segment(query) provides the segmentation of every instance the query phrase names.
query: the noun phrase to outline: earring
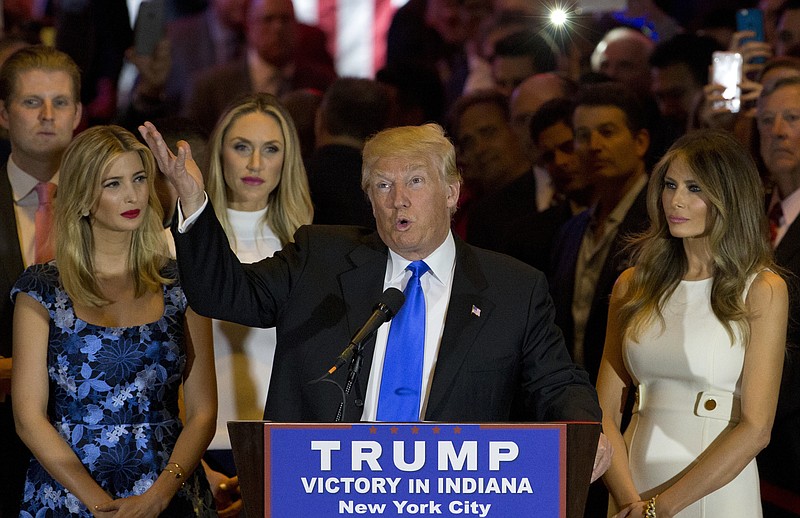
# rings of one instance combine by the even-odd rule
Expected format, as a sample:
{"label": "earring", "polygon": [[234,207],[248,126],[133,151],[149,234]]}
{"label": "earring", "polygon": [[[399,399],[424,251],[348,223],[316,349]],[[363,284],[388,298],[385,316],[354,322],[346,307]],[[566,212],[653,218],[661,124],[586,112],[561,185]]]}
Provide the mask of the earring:
{"label": "earring", "polygon": [[82,217],[88,217],[90,213],[88,209],[84,209],[82,213],[81,214]]}

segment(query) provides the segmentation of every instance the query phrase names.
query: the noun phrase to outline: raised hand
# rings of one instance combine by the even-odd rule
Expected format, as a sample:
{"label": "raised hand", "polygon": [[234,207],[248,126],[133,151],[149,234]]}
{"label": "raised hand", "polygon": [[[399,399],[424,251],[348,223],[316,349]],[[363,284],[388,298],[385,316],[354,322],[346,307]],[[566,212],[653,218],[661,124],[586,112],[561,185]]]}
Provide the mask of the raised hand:
{"label": "raised hand", "polygon": [[188,218],[202,207],[205,199],[203,178],[199,168],[193,159],[190,146],[186,141],[177,142],[178,151],[177,155],[170,150],[163,138],[154,125],[150,122],[146,122],[138,129],[154,156],[160,170],[174,186],[180,200],[180,207],[183,212],[184,217]]}

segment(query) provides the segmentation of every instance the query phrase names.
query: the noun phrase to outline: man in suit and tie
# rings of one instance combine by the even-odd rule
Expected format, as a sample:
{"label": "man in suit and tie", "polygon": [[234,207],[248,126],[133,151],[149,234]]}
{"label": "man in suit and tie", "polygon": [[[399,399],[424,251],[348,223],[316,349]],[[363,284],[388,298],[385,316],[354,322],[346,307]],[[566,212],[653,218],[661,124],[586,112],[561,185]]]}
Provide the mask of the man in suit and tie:
{"label": "man in suit and tie", "polygon": [[609,82],[586,87],[578,93],[573,111],[574,148],[592,184],[593,196],[590,207],[564,224],[554,245],[551,288],[556,309],[556,322],[564,332],[566,343],[574,361],[585,368],[595,383],[604,344],[609,298],[614,282],[627,265],[625,256],[621,254],[628,234],[645,230],[648,222],[645,200],[647,177],[644,159],[649,145],[649,138],[637,97],[620,84]]}
{"label": "man in suit and tie", "polygon": [[[202,177],[193,161],[185,161],[186,147],[174,158],[151,124],[140,129],[180,194],[180,210],[175,232],[179,264],[190,305],[200,313],[253,326],[277,327],[277,348],[264,418],[277,421],[334,421],[342,396],[332,383],[310,383],[325,373],[373,309],[373,304],[388,287],[407,288],[414,278],[424,294],[424,313],[412,326],[425,332],[415,353],[407,340],[400,358],[395,355],[392,331],[412,305],[407,301],[396,317],[365,343],[362,375],[346,402],[343,420],[524,421],[599,420],[596,395],[585,373],[570,361],[559,329],[553,324],[553,309],[542,273],[511,258],[472,247],[454,236],[449,227],[462,183],[455,164],[455,149],[437,124],[387,129],[368,141],[364,147],[362,185],[372,205],[378,232],[359,227],[302,226],[294,240],[273,258],[250,265],[241,265],[232,253],[202,189]],[[400,367],[401,378],[418,380],[399,391],[384,391],[385,381],[396,376]],[[410,414],[393,414],[396,394],[405,394],[414,403]],[[347,373],[336,371],[331,378],[343,385]],[[416,364],[406,366],[406,356],[416,358]]]}
{"label": "man in suit and tie", "polygon": [[[610,294],[617,277],[628,265],[624,251],[626,235],[647,229],[648,221],[645,198],[647,182],[645,159],[649,144],[649,137],[640,103],[635,95],[620,84],[610,82],[587,86],[578,93],[573,112],[574,148],[592,182],[593,199],[589,208],[568,220],[561,228],[553,246],[551,290],[556,310],[556,323],[564,332],[566,345],[574,361],[586,369],[592,382],[596,382],[605,339]],[[606,517],[607,493],[599,481],[590,488],[585,517]]]}
{"label": "man in suit and tie", "polygon": [[788,271],[787,282],[790,289],[790,310],[787,334],[787,351],[776,416],[770,443],[757,457],[762,484],[762,500],[764,504],[764,516],[768,518],[800,517],[800,412],[800,280],[800,210],[800,78],[792,77],[778,80],[764,89],[758,102],[757,113],[761,157],[775,186],[775,194],[770,207],[771,236],[777,264]]}
{"label": "man in suit and tie", "polygon": [[10,390],[13,306],[9,297],[10,289],[27,265],[52,259],[52,241],[48,241],[49,229],[42,218],[40,209],[47,192],[52,193],[58,181],[58,169],[62,155],[72,138],[73,132],[81,120],[80,86],[81,82],[79,69],[68,55],[46,46],[33,46],[20,49],[8,59],[0,70],[0,123],[8,132],[11,145],[11,154],[0,175],[0,443],[0,516],[18,516],[25,474],[30,454],[16,435],[13,421]]}

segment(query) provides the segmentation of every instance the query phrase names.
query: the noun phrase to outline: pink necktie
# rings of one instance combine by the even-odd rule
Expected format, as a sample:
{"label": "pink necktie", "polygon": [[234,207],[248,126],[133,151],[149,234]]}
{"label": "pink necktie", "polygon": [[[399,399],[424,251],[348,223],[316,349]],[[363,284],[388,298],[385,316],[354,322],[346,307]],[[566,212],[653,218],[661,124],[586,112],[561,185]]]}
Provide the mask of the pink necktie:
{"label": "pink necktie", "polygon": [[770,242],[774,247],[776,243],[777,234],[780,227],[783,216],[782,206],[780,202],[776,202],[770,210],[768,215],[770,235]]}
{"label": "pink necktie", "polygon": [[53,241],[51,238],[51,233],[53,225],[53,213],[52,202],[55,195],[56,185],[48,182],[40,182],[35,186],[38,196],[39,203],[35,215],[35,263],[44,263],[48,262],[54,258]]}

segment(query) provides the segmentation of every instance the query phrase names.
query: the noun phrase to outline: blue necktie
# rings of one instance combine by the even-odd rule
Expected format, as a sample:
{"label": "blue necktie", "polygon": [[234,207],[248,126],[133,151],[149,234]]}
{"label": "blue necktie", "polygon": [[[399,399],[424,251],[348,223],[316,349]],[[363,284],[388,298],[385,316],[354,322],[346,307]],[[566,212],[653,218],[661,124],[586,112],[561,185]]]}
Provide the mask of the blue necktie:
{"label": "blue necktie", "polygon": [[430,269],[424,261],[414,261],[406,268],[413,273],[404,290],[405,302],[392,321],[387,342],[377,410],[377,420],[384,421],[414,422],[419,420],[425,335],[425,316],[426,312],[424,295],[419,278]]}

